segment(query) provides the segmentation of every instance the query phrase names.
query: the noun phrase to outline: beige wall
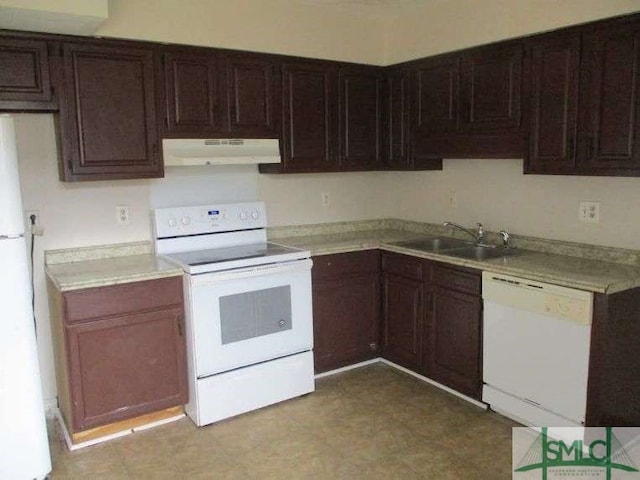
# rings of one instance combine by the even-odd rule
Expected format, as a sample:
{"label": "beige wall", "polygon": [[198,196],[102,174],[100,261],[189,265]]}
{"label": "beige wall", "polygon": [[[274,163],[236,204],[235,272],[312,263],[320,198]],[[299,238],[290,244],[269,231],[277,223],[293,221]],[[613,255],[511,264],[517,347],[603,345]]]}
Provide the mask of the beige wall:
{"label": "beige wall", "polygon": [[390,21],[386,36],[383,64],[392,64],[421,57],[553,29],[603,18],[640,11],[640,0],[432,0],[427,2],[416,2],[399,10],[398,15]]}
{"label": "beige wall", "polygon": [[[325,174],[257,177],[259,196],[266,200],[272,225],[366,219],[390,216],[434,222],[452,220],[467,224],[482,221],[491,229],[506,228],[515,233],[640,249],[640,179],[543,177],[521,175],[521,160],[448,160],[442,172]],[[502,20],[496,8],[507,3],[487,0],[472,2],[434,1],[434,15],[407,16],[395,22],[387,37],[387,47],[383,48],[385,25],[390,21],[377,14],[365,16],[355,8],[332,7],[330,0],[317,7],[311,0],[271,1],[245,0],[230,2],[147,0],[112,0],[111,17],[99,33],[105,35],[249,49],[381,64],[496,39],[536,29],[584,21],[585,15],[606,16],[630,10],[638,1],[519,0],[508,2],[510,18],[517,18],[517,28],[508,20]],[[47,115],[19,115],[16,122],[21,176],[25,209],[39,209],[45,235],[36,241],[36,312],[40,321],[39,344],[45,398],[55,399],[55,385],[43,269],[43,250],[150,239],[149,210],[152,181],[148,180],[67,184],[58,181],[52,117]],[[578,200],[602,201],[602,223],[594,226],[577,223]],[[469,19],[464,29],[450,27],[463,8],[475,7],[475,18],[491,19],[483,29]],[[128,204],[131,212],[131,225],[124,227],[115,225],[115,205]],[[457,192],[458,208],[452,209],[448,204],[448,193]],[[322,208],[319,194],[329,192],[332,205]],[[561,12],[557,18],[548,14],[552,5]],[[495,15],[483,16],[482,5]]]}
{"label": "beige wall", "polygon": [[[640,223],[637,219],[640,213],[640,178],[546,176],[522,174],[522,159],[516,160],[445,160],[443,172],[383,173],[387,208],[393,215],[404,219],[437,223],[449,220],[471,226],[479,222],[492,231],[507,229],[510,233],[624,248],[640,249]],[[600,201],[600,224],[589,224],[578,221],[579,201]],[[457,208],[449,204],[452,193],[457,199]]]}
{"label": "beige wall", "polygon": [[388,19],[375,12],[364,15],[362,9],[343,8],[318,2],[295,0],[244,0],[222,1],[196,0],[111,0],[110,17],[98,31],[98,35],[230,48],[376,64],[381,63],[383,47],[383,32]]}

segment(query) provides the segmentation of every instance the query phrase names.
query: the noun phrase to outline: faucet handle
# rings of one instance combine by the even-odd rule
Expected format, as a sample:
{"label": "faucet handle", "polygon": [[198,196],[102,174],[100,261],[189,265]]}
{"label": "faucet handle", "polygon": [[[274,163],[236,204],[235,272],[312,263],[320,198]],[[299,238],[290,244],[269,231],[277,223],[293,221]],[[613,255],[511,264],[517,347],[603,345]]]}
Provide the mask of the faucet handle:
{"label": "faucet handle", "polygon": [[477,223],[477,241],[480,242],[484,239],[484,233],[483,226],[481,223]]}
{"label": "faucet handle", "polygon": [[499,233],[499,234],[502,238],[503,246],[504,248],[508,248],[509,247],[508,242],[509,242],[510,234],[505,230],[501,230]]}

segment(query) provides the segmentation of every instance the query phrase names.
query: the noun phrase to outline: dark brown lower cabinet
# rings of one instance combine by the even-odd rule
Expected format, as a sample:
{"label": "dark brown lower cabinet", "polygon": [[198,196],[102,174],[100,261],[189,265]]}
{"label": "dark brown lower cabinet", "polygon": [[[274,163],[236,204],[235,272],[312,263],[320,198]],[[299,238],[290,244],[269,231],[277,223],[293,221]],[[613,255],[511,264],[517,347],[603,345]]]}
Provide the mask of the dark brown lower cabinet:
{"label": "dark brown lower cabinet", "polygon": [[482,375],[481,358],[482,324],[481,273],[475,270],[445,265],[431,261],[393,253],[384,253],[383,258],[383,357],[473,398],[481,399]]}
{"label": "dark brown lower cabinet", "polygon": [[481,319],[482,301],[479,297],[439,287],[431,294],[431,303],[427,317],[427,326],[426,339],[428,343],[427,354],[425,360],[425,372],[431,378],[464,394],[478,399],[481,397],[482,373],[480,369]]}
{"label": "dark brown lower cabinet", "polygon": [[422,362],[423,308],[423,286],[421,278],[421,260],[401,255],[385,253],[383,257],[383,316],[384,320],[383,337],[383,357],[407,368],[420,371]]}
{"label": "dark brown lower cabinet", "polygon": [[315,257],[312,273],[313,285],[314,347],[315,370],[319,373],[377,357],[379,353],[380,295],[379,266],[380,258],[378,250]]}
{"label": "dark brown lower cabinet", "polygon": [[67,426],[72,434],[123,420],[185,404],[188,396],[187,390],[183,314],[182,284],[181,276],[112,286],[60,292],[50,282],[49,287],[59,403],[60,410]]}
{"label": "dark brown lower cabinet", "polygon": [[608,295],[598,293],[594,295],[594,309],[592,326],[587,396],[586,426],[640,426],[640,356],[638,352],[638,338],[640,338],[640,287]]}

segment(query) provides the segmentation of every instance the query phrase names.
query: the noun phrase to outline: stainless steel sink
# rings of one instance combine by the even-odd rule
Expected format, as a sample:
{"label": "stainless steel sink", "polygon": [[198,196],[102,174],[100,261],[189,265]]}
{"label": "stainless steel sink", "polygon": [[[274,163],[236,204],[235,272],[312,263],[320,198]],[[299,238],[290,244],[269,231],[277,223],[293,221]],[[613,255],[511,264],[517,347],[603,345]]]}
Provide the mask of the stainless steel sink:
{"label": "stainless steel sink", "polygon": [[468,247],[450,250],[441,253],[444,255],[475,260],[482,260],[500,258],[516,255],[520,252],[517,249],[488,246],[483,246],[473,245]]}
{"label": "stainless steel sink", "polygon": [[472,246],[469,242],[457,239],[444,237],[445,238],[424,238],[398,242],[394,242],[394,244],[402,247],[433,252],[439,252],[447,250],[462,248]]}
{"label": "stainless steel sink", "polygon": [[438,253],[442,255],[475,260],[483,260],[508,257],[519,254],[517,249],[497,247],[489,245],[475,245],[469,242],[459,239],[444,237],[439,237],[431,238],[424,238],[395,242],[393,244],[401,247],[429,252]]}

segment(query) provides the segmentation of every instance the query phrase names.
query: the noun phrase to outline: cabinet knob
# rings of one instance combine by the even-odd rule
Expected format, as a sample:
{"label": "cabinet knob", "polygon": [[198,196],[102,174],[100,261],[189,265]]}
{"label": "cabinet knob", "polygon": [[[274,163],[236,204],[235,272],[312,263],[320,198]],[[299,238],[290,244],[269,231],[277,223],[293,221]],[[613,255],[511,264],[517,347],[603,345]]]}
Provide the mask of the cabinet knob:
{"label": "cabinet knob", "polygon": [[377,343],[373,342],[374,343],[370,343],[369,346],[370,350],[375,351],[379,348],[378,347]]}
{"label": "cabinet knob", "polygon": [[281,328],[284,327],[286,322],[282,319],[280,319],[278,323],[278,324]]}

